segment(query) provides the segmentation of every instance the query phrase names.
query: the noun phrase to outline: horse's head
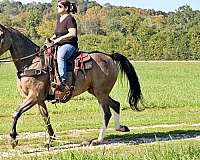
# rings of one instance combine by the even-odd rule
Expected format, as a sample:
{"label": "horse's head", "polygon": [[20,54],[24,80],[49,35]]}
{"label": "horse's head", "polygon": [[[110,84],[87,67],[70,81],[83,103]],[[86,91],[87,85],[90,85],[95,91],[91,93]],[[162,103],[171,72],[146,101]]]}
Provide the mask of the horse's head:
{"label": "horse's head", "polygon": [[10,49],[12,40],[11,39],[10,33],[8,29],[4,26],[0,24],[0,55],[1,55],[5,52]]}

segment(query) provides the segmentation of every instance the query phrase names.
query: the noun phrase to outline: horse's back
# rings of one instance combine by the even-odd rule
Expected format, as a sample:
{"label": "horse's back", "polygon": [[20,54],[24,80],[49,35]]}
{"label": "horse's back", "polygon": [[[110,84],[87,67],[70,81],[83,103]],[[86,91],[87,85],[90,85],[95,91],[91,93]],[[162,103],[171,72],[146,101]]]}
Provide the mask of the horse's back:
{"label": "horse's back", "polygon": [[116,62],[107,54],[103,53],[98,53],[98,52],[96,53],[92,53],[90,54],[92,58],[94,63],[93,62],[94,67],[93,65],[93,70],[95,75],[98,74],[96,75],[100,78],[101,76],[105,78],[111,77],[115,76],[118,72],[118,70]]}
{"label": "horse's back", "polygon": [[[92,69],[86,71],[86,79],[80,71],[78,74],[78,75],[75,86],[75,90],[78,91],[84,92],[86,90],[91,90],[91,89],[95,92],[97,92],[101,94],[102,93],[109,94],[115,83],[117,79],[118,72],[118,68],[116,62],[107,54],[102,53],[98,52],[92,52],[90,54],[92,61]],[[77,92],[76,92],[76,94],[81,94]]]}

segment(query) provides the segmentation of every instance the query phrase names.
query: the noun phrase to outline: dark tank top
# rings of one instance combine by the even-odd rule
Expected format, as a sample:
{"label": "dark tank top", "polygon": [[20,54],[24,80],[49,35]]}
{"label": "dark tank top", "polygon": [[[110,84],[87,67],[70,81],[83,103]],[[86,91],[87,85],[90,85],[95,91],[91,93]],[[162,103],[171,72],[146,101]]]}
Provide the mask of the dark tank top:
{"label": "dark tank top", "polygon": [[[69,33],[68,30],[70,28],[75,28],[77,31],[77,24],[75,18],[70,15],[68,15],[61,23],[60,20],[60,16],[57,17],[57,22],[56,27],[55,34],[57,38],[67,34]],[[78,40],[77,35],[75,35],[77,36],[69,40],[61,42],[60,44],[59,42],[59,45],[68,44],[70,44],[76,47],[78,47],[78,42],[77,44]]]}

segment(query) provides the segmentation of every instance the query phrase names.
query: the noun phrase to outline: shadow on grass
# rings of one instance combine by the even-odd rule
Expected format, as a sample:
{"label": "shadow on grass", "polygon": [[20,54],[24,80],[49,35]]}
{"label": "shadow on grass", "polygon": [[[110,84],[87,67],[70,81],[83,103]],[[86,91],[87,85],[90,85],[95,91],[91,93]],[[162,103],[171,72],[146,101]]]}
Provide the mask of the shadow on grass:
{"label": "shadow on grass", "polygon": [[147,133],[137,134],[130,134],[120,135],[114,134],[106,136],[107,145],[108,144],[118,143],[129,144],[140,144],[149,143],[166,141],[177,140],[181,140],[193,138],[200,138],[200,131],[194,130],[174,130],[176,131],[162,132]]}

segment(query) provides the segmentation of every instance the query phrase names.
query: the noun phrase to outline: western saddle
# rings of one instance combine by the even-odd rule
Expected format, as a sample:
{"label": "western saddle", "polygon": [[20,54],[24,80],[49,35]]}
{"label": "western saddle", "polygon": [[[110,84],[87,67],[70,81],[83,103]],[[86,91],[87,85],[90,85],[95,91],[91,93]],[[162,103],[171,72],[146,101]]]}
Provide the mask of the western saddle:
{"label": "western saddle", "polygon": [[47,100],[49,100],[53,103],[59,103],[57,102],[65,103],[71,99],[74,90],[75,84],[75,83],[78,73],[80,70],[86,79],[86,75],[87,76],[85,71],[91,69],[92,67],[92,60],[90,55],[86,52],[82,52],[77,49],[73,55],[67,62],[67,84],[65,88],[62,91],[58,88],[61,84],[60,77],[58,72],[57,61],[57,46],[55,45],[49,39],[45,41],[44,50],[45,66],[49,73],[50,78],[51,86],[49,90],[49,95],[47,96]]}

